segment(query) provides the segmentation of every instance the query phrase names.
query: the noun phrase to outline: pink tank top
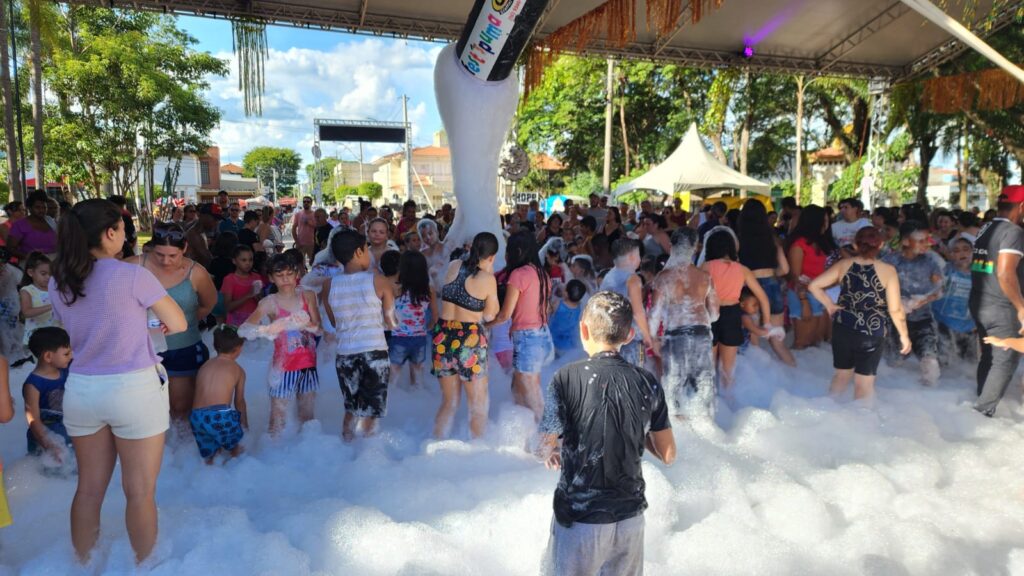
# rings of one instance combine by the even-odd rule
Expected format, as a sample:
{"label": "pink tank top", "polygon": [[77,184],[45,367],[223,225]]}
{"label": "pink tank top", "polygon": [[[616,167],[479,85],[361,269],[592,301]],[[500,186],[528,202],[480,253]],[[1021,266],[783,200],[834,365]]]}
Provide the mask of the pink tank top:
{"label": "pink tank top", "polygon": [[745,283],[743,269],[741,264],[725,259],[717,259],[706,264],[719,300],[724,303],[733,303],[738,302],[740,294]]}
{"label": "pink tank top", "polygon": [[[316,343],[314,335],[309,332],[300,330],[290,330],[278,334],[274,341],[274,350],[273,363],[274,367],[284,372],[288,372],[311,368],[315,368],[317,364]],[[277,306],[277,319],[291,316],[292,312]],[[302,298],[303,309],[308,315],[309,311],[306,299]]]}

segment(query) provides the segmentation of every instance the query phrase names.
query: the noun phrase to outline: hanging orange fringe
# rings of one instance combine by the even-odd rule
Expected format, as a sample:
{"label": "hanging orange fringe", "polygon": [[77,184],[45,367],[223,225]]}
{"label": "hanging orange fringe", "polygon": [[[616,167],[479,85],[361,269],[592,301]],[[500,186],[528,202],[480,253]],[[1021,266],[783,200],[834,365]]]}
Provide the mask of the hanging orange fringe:
{"label": "hanging orange fringe", "polygon": [[[527,96],[543,80],[543,71],[562,53],[568,51],[583,53],[595,37],[603,30],[605,41],[620,48],[636,39],[636,0],[610,0],[560,28],[547,37],[543,42],[531,48],[526,60],[525,91]],[[710,11],[721,6],[724,0],[646,0],[647,27],[654,29],[659,37],[673,33],[682,14],[684,3],[689,2],[692,23],[696,24]]]}
{"label": "hanging orange fringe", "polygon": [[964,73],[959,75],[935,78],[925,81],[922,96],[922,103],[925,108],[939,114],[952,114],[967,110],[1003,110],[1024,102],[1024,85],[1011,75],[1000,69],[991,69],[983,71]]}

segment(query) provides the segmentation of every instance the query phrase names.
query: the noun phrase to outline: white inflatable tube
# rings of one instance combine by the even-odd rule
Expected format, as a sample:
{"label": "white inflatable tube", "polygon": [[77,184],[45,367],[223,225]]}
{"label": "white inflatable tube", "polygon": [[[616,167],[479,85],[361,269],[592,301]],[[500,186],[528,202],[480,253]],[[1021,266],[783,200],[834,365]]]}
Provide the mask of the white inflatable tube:
{"label": "white inflatable tube", "polygon": [[435,91],[439,112],[448,137],[452,165],[454,194],[458,203],[455,217],[445,241],[446,254],[470,241],[480,232],[491,232],[499,239],[499,250],[495,265],[496,270],[504,267],[505,242],[498,210],[497,182],[500,151],[512,122],[518,102],[518,77],[514,73],[500,81],[486,81],[473,76],[458,60],[454,43],[442,49],[438,57],[434,77]]}

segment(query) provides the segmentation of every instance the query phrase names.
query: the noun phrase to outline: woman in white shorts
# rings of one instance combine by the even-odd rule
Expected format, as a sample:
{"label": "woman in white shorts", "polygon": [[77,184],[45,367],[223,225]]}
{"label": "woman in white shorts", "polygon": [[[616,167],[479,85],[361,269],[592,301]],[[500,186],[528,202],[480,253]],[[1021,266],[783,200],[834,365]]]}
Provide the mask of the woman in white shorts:
{"label": "woman in white shorts", "polygon": [[169,333],[181,332],[188,327],[183,313],[149,270],[117,260],[123,246],[125,234],[119,208],[107,200],[92,199],[77,203],[60,221],[58,253],[49,287],[53,310],[69,334],[74,358],[65,388],[64,422],[77,454],[78,484],[71,510],[71,539],[80,561],[86,563],[99,535],[101,507],[117,459],[121,459],[123,488],[127,499],[126,522],[129,539],[139,563],[151,553],[157,536],[157,511],[154,497],[169,420],[167,380],[148,334],[147,313],[150,308]]}

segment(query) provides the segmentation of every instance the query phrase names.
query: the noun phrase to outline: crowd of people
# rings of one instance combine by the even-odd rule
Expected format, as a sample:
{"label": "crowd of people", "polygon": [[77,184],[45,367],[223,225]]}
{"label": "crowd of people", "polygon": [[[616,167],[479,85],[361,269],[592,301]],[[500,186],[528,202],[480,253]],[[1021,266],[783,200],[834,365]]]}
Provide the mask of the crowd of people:
{"label": "crowd of people", "polygon": [[[388,409],[388,390],[399,382],[422,388],[427,365],[439,384],[442,398],[433,422],[434,437],[447,438],[464,393],[471,437],[485,434],[489,410],[488,378],[494,369],[510,373],[514,401],[532,412],[543,436],[537,451],[550,466],[562,468],[546,565],[551,574],[585,573],[605,560],[631,574],[641,565],[643,485],[639,462],[646,448],[667,464],[674,459],[671,423],[712,422],[718,399],[733,405],[738,357],[764,345],[784,365],[797,365],[793,351],[829,343],[833,353],[832,394],[843,395],[853,380],[855,398],[872,397],[878,365],[916,355],[922,385],[935,386],[945,365],[961,361],[978,362],[978,411],[992,417],[1024,350],[1024,296],[1021,292],[1024,187],[1008,186],[990,212],[932,210],[914,204],[868,211],[857,199],[841,200],[837,211],[784,198],[778,213],[754,198],[731,210],[721,201],[689,215],[679,203],[624,210],[595,193],[584,207],[567,200],[562,210],[545,215],[534,202],[503,216],[503,237],[484,231],[460,247],[444,241],[455,216],[451,205],[421,216],[415,202],[406,202],[398,215],[363,201],[355,210],[316,208],[306,196],[287,222],[274,206],[247,211],[222,192],[213,203],[172,207],[158,216],[151,238],[141,246],[122,197],[62,206],[40,191],[5,207],[8,219],[0,228],[0,354],[36,363],[22,387],[30,453],[77,461],[78,487],[71,509],[72,541],[80,558],[87,559],[99,532],[100,510],[116,459],[122,462],[128,533],[138,559],[148,557],[158,532],[154,494],[167,432],[194,442],[208,464],[221,452],[238,457],[249,420],[245,401],[246,371],[236,362],[247,341],[266,339],[274,346],[265,386],[270,399],[269,435],[285,430],[293,398],[300,424],[312,419],[320,382],[318,348],[331,349],[345,411],[341,434],[345,442],[376,433]],[[0,367],[0,421],[12,417],[5,359]],[[583,555],[581,551],[616,524],[615,546]],[[563,364],[549,384],[541,381],[542,369],[556,359]],[[625,387],[619,396],[587,393],[597,385]],[[0,526],[6,511],[0,490]]]}

